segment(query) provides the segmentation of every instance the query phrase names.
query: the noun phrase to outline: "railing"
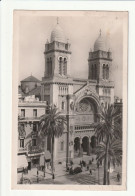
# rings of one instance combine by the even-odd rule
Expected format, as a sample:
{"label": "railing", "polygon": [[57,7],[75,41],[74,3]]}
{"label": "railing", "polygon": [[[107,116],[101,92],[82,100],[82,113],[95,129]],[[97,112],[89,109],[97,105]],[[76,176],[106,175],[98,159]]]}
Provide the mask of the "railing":
{"label": "railing", "polygon": [[21,147],[17,150],[20,152],[26,152],[27,151],[27,147],[23,147],[25,148]]}
{"label": "railing", "polygon": [[38,121],[42,118],[40,117],[21,117],[20,121],[19,119],[20,122],[27,121],[31,121],[38,120]]}
{"label": "railing", "polygon": [[90,129],[94,127],[93,125],[81,125],[83,126],[79,125],[75,125],[75,130],[79,130]]}
{"label": "railing", "polygon": [[43,151],[44,150],[37,146],[31,146],[28,152],[30,154],[42,153]]}

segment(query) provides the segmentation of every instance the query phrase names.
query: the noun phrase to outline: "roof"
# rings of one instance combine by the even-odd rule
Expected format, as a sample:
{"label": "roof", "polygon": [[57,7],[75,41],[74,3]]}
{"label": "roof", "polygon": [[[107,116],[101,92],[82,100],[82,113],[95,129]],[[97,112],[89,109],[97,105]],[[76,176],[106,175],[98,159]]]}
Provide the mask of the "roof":
{"label": "roof", "polygon": [[40,95],[41,93],[41,86],[39,86],[35,88],[28,92],[27,95]]}
{"label": "roof", "polygon": [[65,39],[66,41],[63,29],[61,28],[59,24],[57,24],[53,30],[52,29],[51,36],[50,40],[51,42],[56,41],[60,42],[65,43]]}
{"label": "roof", "polygon": [[28,77],[21,81],[22,82],[40,82],[40,80],[39,80],[33,76],[32,75]]}
{"label": "roof", "polygon": [[101,35],[101,29],[100,32],[99,36],[95,42],[94,47],[94,51],[103,50],[101,51],[106,51],[106,45],[104,37]]}

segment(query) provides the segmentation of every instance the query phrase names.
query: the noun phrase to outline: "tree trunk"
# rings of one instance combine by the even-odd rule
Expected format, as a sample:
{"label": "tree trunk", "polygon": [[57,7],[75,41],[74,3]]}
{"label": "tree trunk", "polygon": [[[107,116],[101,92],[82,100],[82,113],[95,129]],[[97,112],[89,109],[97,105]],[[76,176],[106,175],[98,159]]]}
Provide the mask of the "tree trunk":
{"label": "tree trunk", "polygon": [[107,166],[106,162],[106,158],[105,156],[104,165],[104,174],[103,185],[106,185],[107,178],[107,174],[106,170],[107,170],[106,166]]}
{"label": "tree trunk", "polygon": [[52,151],[51,155],[52,163],[52,179],[55,179],[54,172],[54,135],[53,133],[52,140]]}
{"label": "tree trunk", "polygon": [[46,169],[45,166],[46,168],[45,160],[45,156],[46,146],[46,142],[44,137],[44,178],[45,176]]}
{"label": "tree trunk", "polygon": [[109,137],[107,138],[106,149],[106,154],[104,162],[104,174],[103,185],[107,185],[108,183],[108,157],[109,143]]}
{"label": "tree trunk", "polygon": [[108,167],[107,180],[107,184],[110,185],[110,161],[108,161]]}

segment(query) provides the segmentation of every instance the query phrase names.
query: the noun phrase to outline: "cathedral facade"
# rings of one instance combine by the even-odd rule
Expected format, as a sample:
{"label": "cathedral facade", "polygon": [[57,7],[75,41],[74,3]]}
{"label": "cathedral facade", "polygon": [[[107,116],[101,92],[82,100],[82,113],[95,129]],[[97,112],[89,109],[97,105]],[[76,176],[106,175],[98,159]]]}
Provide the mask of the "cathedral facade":
{"label": "cathedral facade", "polygon": [[[110,50],[105,47],[104,37],[102,35],[101,30],[98,37],[94,44],[93,50],[89,51],[88,58],[88,77],[84,79],[74,78],[71,75],[71,56],[72,58],[71,44],[66,40],[64,32],[59,23],[57,23],[51,33],[50,40],[46,42],[44,55],[45,57],[45,71],[44,76],[41,83],[41,100],[46,102],[48,104],[55,104],[58,108],[61,113],[66,116],[67,120],[67,125],[65,128],[63,135],[59,138],[55,138],[55,143],[54,154],[55,162],[60,162],[64,160],[70,160],[76,157],[81,157],[84,155],[88,156],[94,153],[94,151],[96,144],[96,139],[94,135],[95,131],[93,125],[99,120],[97,114],[99,105],[106,105],[109,103],[114,103],[114,82],[110,80],[110,75],[113,64],[112,63],[112,54]],[[51,150],[49,139],[46,139],[46,150]]]}

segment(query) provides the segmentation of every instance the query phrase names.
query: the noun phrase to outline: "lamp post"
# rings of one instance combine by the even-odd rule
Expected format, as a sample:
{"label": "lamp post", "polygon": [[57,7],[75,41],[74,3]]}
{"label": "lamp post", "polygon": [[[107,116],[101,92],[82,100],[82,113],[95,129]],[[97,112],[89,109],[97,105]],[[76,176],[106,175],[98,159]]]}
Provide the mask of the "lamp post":
{"label": "lamp post", "polygon": [[39,182],[39,178],[38,173],[39,175],[38,167],[37,165],[37,184]]}
{"label": "lamp post", "polygon": [[45,156],[44,158],[44,176],[45,178],[46,167],[45,160]]}
{"label": "lamp post", "polygon": [[23,171],[22,173],[22,185],[23,183]]}
{"label": "lamp post", "polygon": [[98,184],[100,184],[99,179],[99,162],[97,162],[98,175]]}

